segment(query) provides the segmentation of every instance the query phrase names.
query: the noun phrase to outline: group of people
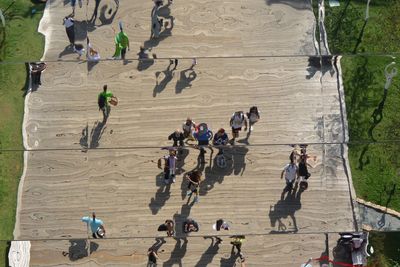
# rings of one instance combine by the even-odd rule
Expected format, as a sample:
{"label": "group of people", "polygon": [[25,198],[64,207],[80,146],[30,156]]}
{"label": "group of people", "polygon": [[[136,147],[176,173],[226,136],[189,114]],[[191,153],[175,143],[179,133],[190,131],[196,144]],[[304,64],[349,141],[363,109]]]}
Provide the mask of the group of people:
{"label": "group of people", "polygon": [[290,193],[293,189],[295,184],[300,186],[300,190],[305,191],[308,187],[308,180],[311,175],[308,170],[308,168],[313,166],[306,161],[311,158],[315,161],[317,156],[312,156],[308,155],[306,149],[308,145],[301,145],[299,146],[295,146],[289,157],[289,163],[285,165],[282,171],[281,176],[281,180],[285,176],[286,183],[286,187],[284,188],[284,192],[288,192]]}

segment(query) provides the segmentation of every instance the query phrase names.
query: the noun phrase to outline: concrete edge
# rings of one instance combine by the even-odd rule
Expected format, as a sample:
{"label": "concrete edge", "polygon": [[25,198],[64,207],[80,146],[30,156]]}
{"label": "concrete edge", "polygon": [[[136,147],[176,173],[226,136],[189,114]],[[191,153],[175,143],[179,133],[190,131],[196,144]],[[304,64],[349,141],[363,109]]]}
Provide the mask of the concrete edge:
{"label": "concrete edge", "polygon": [[[19,216],[21,209],[21,204],[23,187],[26,175],[28,159],[30,147],[28,143],[28,135],[26,129],[28,121],[29,115],[29,109],[28,105],[31,94],[31,80],[30,80],[26,95],[24,101],[24,114],[22,126],[22,132],[24,151],[24,159],[23,170],[18,187],[17,200],[16,217],[14,229],[13,234],[13,239],[18,239],[20,235],[20,223]],[[43,14],[38,27],[38,32],[44,35],[45,39],[45,43],[44,50],[42,57],[40,60],[43,61],[45,57],[46,53],[48,49],[49,40],[51,36],[50,31],[48,31],[48,22],[50,19],[50,6],[52,1],[47,1]]]}
{"label": "concrete edge", "polygon": [[[358,208],[355,202],[357,197],[354,186],[351,172],[350,163],[348,157],[348,146],[347,144],[349,140],[349,129],[347,117],[347,113],[345,99],[345,94],[344,90],[342,74],[341,61],[342,56],[338,56],[336,63],[336,69],[338,73],[338,81],[339,99],[342,111],[343,141],[343,157],[349,184],[349,188],[351,196],[351,200],[353,201],[352,205],[355,218],[355,226],[360,228],[360,214]],[[354,229],[357,230],[359,229]]]}
{"label": "concrete edge", "polygon": [[400,212],[398,212],[392,209],[376,204],[373,203],[362,199],[360,198],[356,198],[356,201],[360,204],[361,204],[370,208],[372,208],[381,212],[387,214],[391,215],[400,219]]}

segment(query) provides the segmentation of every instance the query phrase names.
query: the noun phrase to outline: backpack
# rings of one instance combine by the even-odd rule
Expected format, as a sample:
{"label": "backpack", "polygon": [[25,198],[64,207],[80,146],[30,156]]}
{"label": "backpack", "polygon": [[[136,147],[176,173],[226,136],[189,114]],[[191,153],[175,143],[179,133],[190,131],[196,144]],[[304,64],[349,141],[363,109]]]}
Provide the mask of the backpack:
{"label": "backpack", "polygon": [[101,109],[105,107],[106,103],[106,97],[104,95],[100,94],[98,98],[98,103],[99,109]]}

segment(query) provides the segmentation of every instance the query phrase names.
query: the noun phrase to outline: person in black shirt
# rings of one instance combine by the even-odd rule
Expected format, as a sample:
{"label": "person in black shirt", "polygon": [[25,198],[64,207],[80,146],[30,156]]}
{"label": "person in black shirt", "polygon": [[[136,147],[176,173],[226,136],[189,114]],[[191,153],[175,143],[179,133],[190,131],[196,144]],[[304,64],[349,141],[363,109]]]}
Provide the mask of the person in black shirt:
{"label": "person in black shirt", "polygon": [[183,132],[181,130],[177,129],[177,130],[173,132],[173,133],[168,136],[168,140],[173,140],[173,146],[176,147],[178,146],[178,142],[179,142],[179,146],[184,146],[184,142],[183,142],[185,138]]}

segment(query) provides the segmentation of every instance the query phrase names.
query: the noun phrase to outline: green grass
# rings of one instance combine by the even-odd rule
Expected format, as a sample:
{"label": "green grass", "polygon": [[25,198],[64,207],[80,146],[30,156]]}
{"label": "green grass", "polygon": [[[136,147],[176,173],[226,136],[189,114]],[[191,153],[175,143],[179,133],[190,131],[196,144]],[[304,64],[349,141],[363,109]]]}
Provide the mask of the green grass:
{"label": "green grass", "polygon": [[[22,137],[21,130],[23,115],[23,104],[24,100],[23,95],[26,85],[27,72],[24,61],[37,60],[42,56],[44,44],[44,38],[36,30],[44,8],[44,4],[36,4],[28,0],[16,0],[14,4],[10,6],[13,1],[9,0],[1,0],[0,7],[5,14],[6,22],[6,28],[0,27],[0,66],[0,149],[22,149]],[[0,240],[11,239],[15,222],[15,215],[18,183],[22,172],[23,164],[23,152],[6,152],[2,151],[0,155]],[[6,257],[6,246],[5,242],[0,242],[0,259]],[[38,11],[32,15],[32,7]],[[5,264],[5,261],[1,261],[0,265]],[[4,10],[9,7],[7,11]]]}
{"label": "green grass", "polygon": [[[370,232],[369,242],[373,246],[375,253],[369,258],[368,267],[391,267],[400,266],[400,249],[398,243],[400,239],[400,232]],[[382,257],[385,253],[386,257]]]}
{"label": "green grass", "polygon": [[[400,161],[396,154],[400,147],[400,143],[390,142],[392,140],[400,140],[400,117],[397,110],[400,105],[400,60],[396,60],[399,71],[399,76],[395,77],[384,102],[383,90],[385,82],[384,67],[395,59],[388,56],[344,56],[341,62],[344,84],[347,113],[350,131],[349,159],[355,188],[358,196],[365,199],[381,205],[386,205],[389,199],[388,195],[394,184],[398,187],[387,206],[400,211]],[[394,0],[375,0],[370,3],[370,16],[364,28],[366,1],[362,0],[343,0],[340,7],[326,7],[326,25],[331,52],[347,54],[356,53],[375,53],[382,54],[400,51],[400,1]],[[381,141],[385,143],[367,144],[356,144],[363,141],[368,142]]]}
{"label": "green grass", "polygon": [[[400,60],[387,56],[377,56],[384,54],[397,55],[400,51],[400,0],[371,0],[369,18],[365,23],[366,0],[343,0],[340,7],[330,8],[327,4],[325,25],[328,33],[328,40],[331,53],[344,55],[341,62],[343,77],[350,139],[349,150],[349,158],[353,181],[357,196],[369,201],[400,211],[400,159],[397,154],[400,149],[400,142],[392,142],[400,139],[400,121],[399,110],[400,104]],[[370,260],[369,266],[390,267],[400,263],[399,254],[399,233],[371,233],[371,242],[375,248],[376,252]],[[384,90],[385,81],[384,67],[392,61],[396,61],[399,75],[395,77],[385,97]],[[361,54],[366,56],[350,56],[350,54]]]}

